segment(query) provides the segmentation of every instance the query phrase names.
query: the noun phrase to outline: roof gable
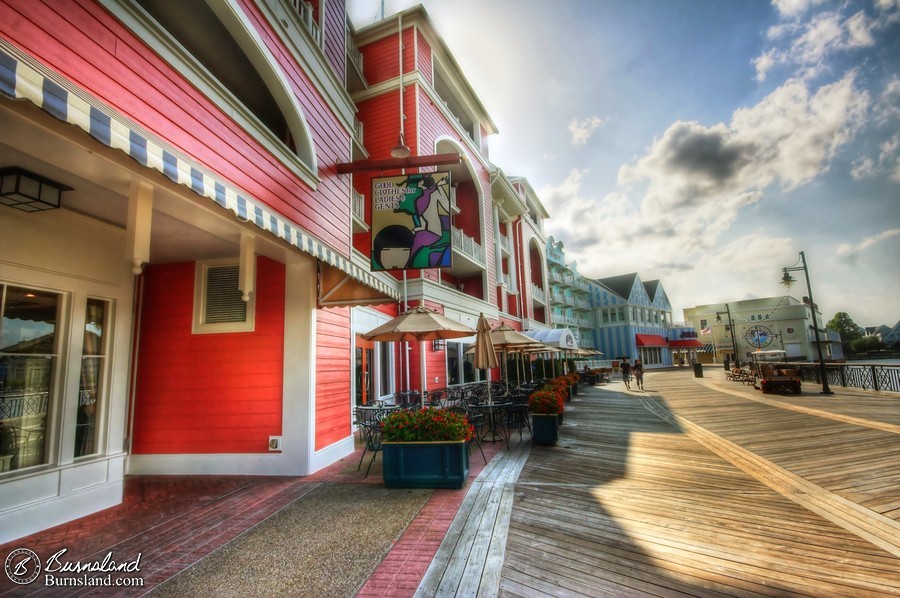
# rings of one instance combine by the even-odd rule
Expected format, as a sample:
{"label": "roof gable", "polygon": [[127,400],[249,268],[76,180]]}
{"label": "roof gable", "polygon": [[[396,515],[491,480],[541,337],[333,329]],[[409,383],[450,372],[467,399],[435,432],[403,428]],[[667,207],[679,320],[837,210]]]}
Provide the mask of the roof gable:
{"label": "roof gable", "polygon": [[619,296],[627,300],[630,298],[638,277],[637,272],[628,274],[600,279],[597,281]]}

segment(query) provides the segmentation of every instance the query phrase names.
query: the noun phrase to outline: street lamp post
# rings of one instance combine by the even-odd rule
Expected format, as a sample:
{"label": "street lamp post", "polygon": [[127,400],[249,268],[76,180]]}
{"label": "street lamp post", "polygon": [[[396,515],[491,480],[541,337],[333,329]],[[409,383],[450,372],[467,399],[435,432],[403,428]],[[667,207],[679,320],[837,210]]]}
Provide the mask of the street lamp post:
{"label": "street lamp post", "polygon": [[735,337],[734,332],[734,328],[730,312],[729,304],[725,303],[725,312],[716,312],[716,321],[720,323],[721,321],[721,314],[725,313],[728,317],[728,328],[731,334],[733,354],[735,360],[739,362],[737,354],[737,349]]}
{"label": "street lamp post", "polygon": [[789,273],[793,271],[804,271],[811,312],[819,364],[820,375],[822,380],[822,389],[820,394],[833,394],[829,386],[824,358],[822,352],[821,342],[816,313],[816,306],[811,289],[809,274],[804,252],[799,251],[801,266],[783,267],[782,284],[789,289],[797,280]]}

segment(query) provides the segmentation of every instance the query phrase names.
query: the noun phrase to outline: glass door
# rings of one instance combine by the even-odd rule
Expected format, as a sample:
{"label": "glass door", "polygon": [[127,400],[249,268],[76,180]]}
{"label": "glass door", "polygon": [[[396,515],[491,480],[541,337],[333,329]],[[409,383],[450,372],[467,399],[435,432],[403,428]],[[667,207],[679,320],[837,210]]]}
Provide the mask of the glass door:
{"label": "glass door", "polygon": [[374,393],[374,378],[373,374],[374,366],[374,362],[375,342],[364,339],[361,335],[357,335],[356,340],[355,369],[355,386],[356,390],[355,405],[366,405],[375,403],[376,396]]}

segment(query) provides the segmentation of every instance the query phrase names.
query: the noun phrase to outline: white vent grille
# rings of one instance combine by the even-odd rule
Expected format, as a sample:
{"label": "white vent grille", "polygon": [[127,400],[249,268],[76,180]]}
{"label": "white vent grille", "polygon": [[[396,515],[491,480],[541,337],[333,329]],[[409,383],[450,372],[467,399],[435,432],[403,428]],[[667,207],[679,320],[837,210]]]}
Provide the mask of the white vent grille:
{"label": "white vent grille", "polygon": [[206,271],[206,289],[204,319],[204,324],[247,322],[247,303],[242,300],[242,294],[238,287],[239,268],[236,264],[226,266],[209,266]]}

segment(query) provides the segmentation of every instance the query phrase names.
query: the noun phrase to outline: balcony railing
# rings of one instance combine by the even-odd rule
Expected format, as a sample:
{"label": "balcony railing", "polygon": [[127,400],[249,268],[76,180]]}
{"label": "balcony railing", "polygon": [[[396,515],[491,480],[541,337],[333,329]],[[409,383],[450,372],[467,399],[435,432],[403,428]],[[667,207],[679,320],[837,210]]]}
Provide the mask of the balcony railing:
{"label": "balcony railing", "polygon": [[562,283],[563,281],[563,277],[560,273],[553,271],[550,272],[550,277],[553,281]]}
{"label": "balcony railing", "polygon": [[357,118],[354,118],[354,128],[356,136],[356,140],[357,140],[359,144],[364,145],[364,123]]}
{"label": "balcony railing", "polygon": [[484,249],[475,239],[464,234],[460,229],[453,227],[451,231],[453,247],[462,253],[478,262],[483,264],[485,260],[484,255]]}
{"label": "balcony railing", "polygon": [[313,7],[311,3],[305,0],[290,0],[292,5],[299,13],[302,21],[318,46],[322,47],[322,36],[320,27],[315,21],[313,17]]}
{"label": "balcony railing", "polygon": [[576,299],[575,302],[575,306],[581,309],[585,309],[588,310],[592,309],[590,302],[582,299]]}
{"label": "balcony railing", "polygon": [[532,284],[531,287],[532,298],[541,302],[546,302],[546,296],[545,292],[542,288]]}
{"label": "balcony railing", "polygon": [[365,196],[354,189],[351,189],[351,194],[353,215],[363,222],[365,222]]}
{"label": "balcony railing", "polygon": [[499,244],[502,250],[506,252],[506,253],[510,253],[511,251],[509,239],[506,235],[500,234],[499,237]]}
{"label": "balcony railing", "polygon": [[590,287],[589,283],[583,280],[580,279],[575,282],[575,287],[580,290],[583,291],[588,292],[590,291]]}
{"label": "balcony railing", "polygon": [[356,66],[361,74],[363,71],[363,56],[354,40],[348,31],[346,38],[346,51],[348,56],[352,63]]}
{"label": "balcony railing", "polygon": [[576,322],[579,327],[586,328],[593,328],[594,324],[591,318],[580,317],[576,317]]}

